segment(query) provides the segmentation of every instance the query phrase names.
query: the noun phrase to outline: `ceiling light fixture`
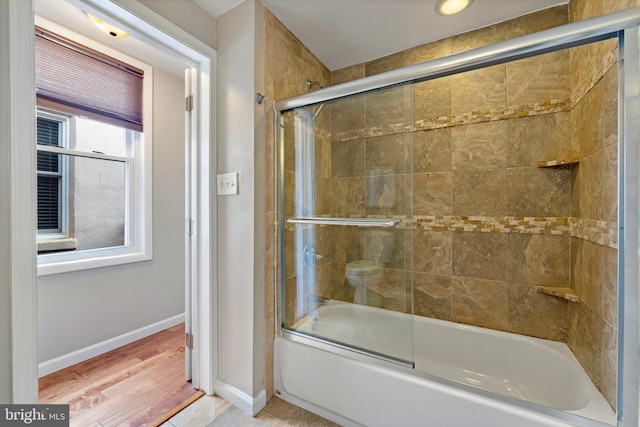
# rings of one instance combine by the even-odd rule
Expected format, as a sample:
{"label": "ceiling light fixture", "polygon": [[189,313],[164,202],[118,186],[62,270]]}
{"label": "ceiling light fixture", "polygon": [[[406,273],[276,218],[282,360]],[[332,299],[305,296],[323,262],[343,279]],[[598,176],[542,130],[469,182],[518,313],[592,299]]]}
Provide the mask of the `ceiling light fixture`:
{"label": "ceiling light fixture", "polygon": [[89,18],[95,26],[105,33],[117,38],[124,38],[129,37],[129,34],[98,18],[88,13],[86,13]]}
{"label": "ceiling light fixture", "polygon": [[455,14],[461,12],[466,9],[472,4],[473,0],[438,0],[435,7],[436,12],[440,15],[446,16]]}

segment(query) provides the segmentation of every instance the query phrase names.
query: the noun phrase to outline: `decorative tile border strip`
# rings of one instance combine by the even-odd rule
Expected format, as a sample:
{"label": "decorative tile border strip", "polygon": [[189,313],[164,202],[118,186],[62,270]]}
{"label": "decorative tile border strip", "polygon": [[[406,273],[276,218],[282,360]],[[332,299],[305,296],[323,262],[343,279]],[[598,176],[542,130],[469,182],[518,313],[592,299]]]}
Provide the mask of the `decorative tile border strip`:
{"label": "decorative tile border strip", "polygon": [[422,119],[411,122],[392,123],[386,126],[374,127],[343,132],[339,132],[332,136],[332,141],[337,142],[417,131],[423,131],[472,124],[501,120],[527,117],[545,114],[570,111],[580,102],[618,61],[618,51],[617,47],[606,52],[597,68],[593,72],[588,81],[582,82],[579,87],[574,88],[571,99],[558,99],[512,107],[502,108],[448,115],[433,119]]}
{"label": "decorative tile border strip", "polygon": [[[453,232],[513,233],[530,234],[560,235],[574,237],[604,246],[616,249],[618,248],[618,222],[601,221],[569,217],[530,217],[508,216],[499,217],[477,216],[416,216],[412,217],[396,216],[400,221],[395,228],[400,229],[420,229],[428,231]],[[285,224],[285,231],[293,231],[297,227],[315,227],[311,225],[303,225]],[[375,218],[379,216],[371,215],[366,218]],[[360,218],[364,216],[353,216],[353,218]],[[321,225],[322,228],[330,226]]]}
{"label": "decorative tile border strip", "polygon": [[429,120],[420,119],[410,123],[396,123],[383,126],[336,133],[332,138],[332,142],[340,142],[358,139],[418,131],[422,131],[480,123],[509,119],[521,118],[545,114],[570,111],[572,107],[571,100],[546,100],[548,101],[500,109],[495,109],[448,115]]}
{"label": "decorative tile border strip", "polygon": [[576,218],[570,218],[571,231],[572,231],[571,235],[575,237],[602,245],[617,249],[618,245],[618,225],[616,222],[600,221]]}
{"label": "decorative tile border strip", "polygon": [[618,245],[618,226],[616,222],[600,221],[568,217],[518,217],[514,216],[496,217],[474,216],[416,216],[413,221],[401,222],[400,226],[413,227],[431,231],[452,231],[475,232],[502,233],[545,234],[571,236],[616,249]]}

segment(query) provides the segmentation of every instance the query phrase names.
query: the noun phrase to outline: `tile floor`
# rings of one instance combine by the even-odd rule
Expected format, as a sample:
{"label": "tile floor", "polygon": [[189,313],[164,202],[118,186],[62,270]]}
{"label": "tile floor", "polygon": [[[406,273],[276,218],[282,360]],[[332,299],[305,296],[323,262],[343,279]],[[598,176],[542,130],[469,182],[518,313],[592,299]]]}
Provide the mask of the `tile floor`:
{"label": "tile floor", "polygon": [[285,427],[338,427],[339,425],[282,400],[277,398],[270,399],[265,406],[255,417],[251,417],[218,396],[204,396],[192,404],[163,424],[159,427],[268,427],[272,426]]}

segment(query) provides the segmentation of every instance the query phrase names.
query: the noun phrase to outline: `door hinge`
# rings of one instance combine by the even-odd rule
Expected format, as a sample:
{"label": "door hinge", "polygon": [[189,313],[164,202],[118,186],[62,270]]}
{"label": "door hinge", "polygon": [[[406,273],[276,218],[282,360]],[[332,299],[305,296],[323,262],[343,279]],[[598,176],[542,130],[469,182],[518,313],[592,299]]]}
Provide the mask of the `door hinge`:
{"label": "door hinge", "polygon": [[185,110],[188,111],[192,111],[193,109],[193,102],[194,98],[193,95],[188,95],[185,99]]}
{"label": "door hinge", "polygon": [[185,233],[190,236],[193,234],[194,225],[194,221],[190,219],[186,219],[188,220],[185,220]]}
{"label": "door hinge", "polygon": [[185,333],[185,347],[192,349],[194,348],[194,336],[190,333],[186,332],[188,333]]}

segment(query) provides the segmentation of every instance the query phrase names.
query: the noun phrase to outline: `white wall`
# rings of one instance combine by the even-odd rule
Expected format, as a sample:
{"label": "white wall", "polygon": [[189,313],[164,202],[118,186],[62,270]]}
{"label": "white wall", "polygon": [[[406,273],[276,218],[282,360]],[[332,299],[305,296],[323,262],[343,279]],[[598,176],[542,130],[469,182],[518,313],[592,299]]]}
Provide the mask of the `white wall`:
{"label": "white wall", "polygon": [[264,387],[264,299],[262,290],[264,281],[264,207],[263,203],[264,161],[263,132],[254,115],[255,92],[263,90],[256,83],[256,69],[262,65],[255,59],[261,55],[256,44],[256,21],[262,18],[260,4],[254,0],[248,0],[217,19],[218,83],[218,173],[239,172],[239,195],[218,197],[218,379],[255,398]]}
{"label": "white wall", "polygon": [[35,145],[23,143],[35,140],[35,100],[33,38],[33,3],[19,0],[0,0],[0,158],[0,282],[0,403],[29,403],[37,401],[37,383],[35,325],[36,288],[35,283],[35,201],[24,188],[35,188]]}
{"label": "white wall", "polygon": [[153,211],[154,257],[151,261],[38,277],[38,338],[40,362],[52,359],[179,314],[184,311],[184,81],[155,68],[154,75],[153,165]]}
{"label": "white wall", "polygon": [[181,28],[211,47],[216,48],[216,26],[215,19],[197,4],[191,0],[138,0],[138,1]]}
{"label": "white wall", "polygon": [[[9,114],[9,80],[3,78],[0,82],[0,202],[0,243],[0,402],[11,402],[11,342],[10,338],[11,326],[11,302],[10,295],[11,279],[10,268],[11,264],[10,204],[5,202],[10,200],[11,185],[9,153],[10,155]],[[9,76],[9,35],[10,31],[9,14],[9,0],[0,0],[0,76]]]}

